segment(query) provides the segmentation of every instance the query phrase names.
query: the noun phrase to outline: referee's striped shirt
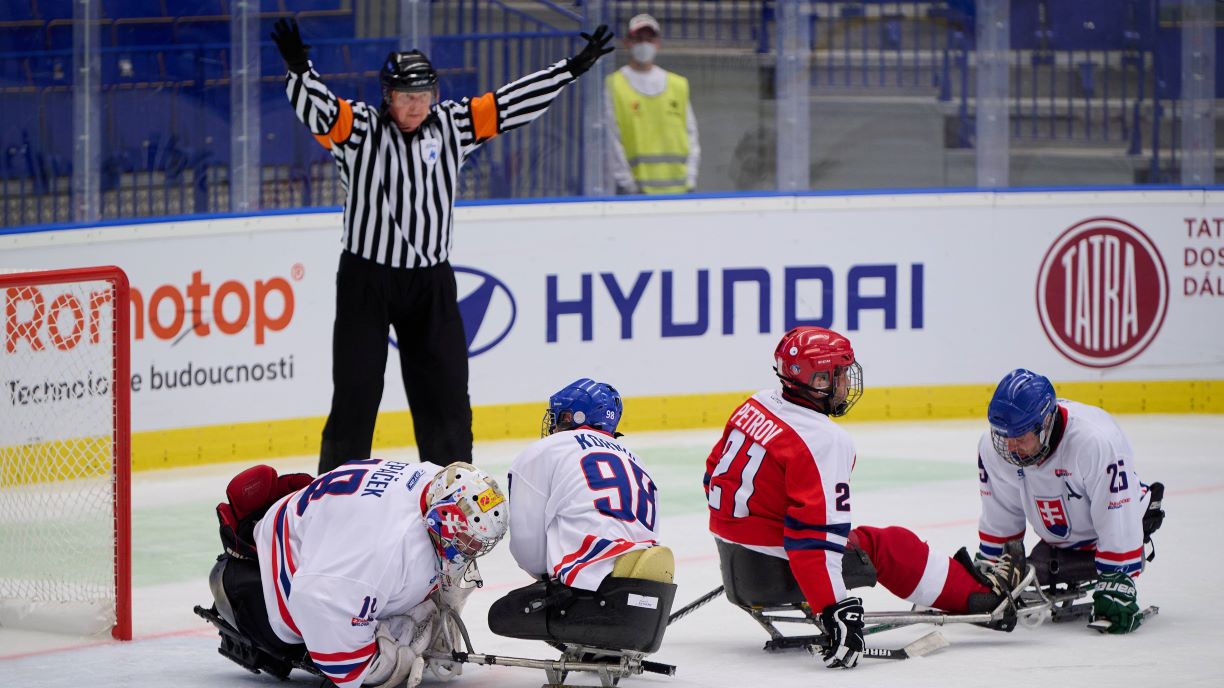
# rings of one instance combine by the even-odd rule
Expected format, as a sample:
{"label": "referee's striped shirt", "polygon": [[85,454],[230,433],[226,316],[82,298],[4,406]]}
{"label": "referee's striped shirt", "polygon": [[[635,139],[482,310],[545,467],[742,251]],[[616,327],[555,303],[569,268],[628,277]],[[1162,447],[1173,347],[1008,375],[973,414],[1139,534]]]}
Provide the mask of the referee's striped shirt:
{"label": "referee's striped shirt", "polygon": [[307,73],[287,75],[287,92],[296,113],[323,146],[329,148],[337,164],[345,195],[343,244],[347,251],[387,266],[410,268],[432,266],[447,261],[452,245],[453,209],[460,166],[482,143],[503,132],[522,126],[539,117],[573,78],[564,60],[479,97],[438,103],[418,130],[406,135],[388,118],[380,117],[378,107],[338,98],[326,87],[312,67]]}

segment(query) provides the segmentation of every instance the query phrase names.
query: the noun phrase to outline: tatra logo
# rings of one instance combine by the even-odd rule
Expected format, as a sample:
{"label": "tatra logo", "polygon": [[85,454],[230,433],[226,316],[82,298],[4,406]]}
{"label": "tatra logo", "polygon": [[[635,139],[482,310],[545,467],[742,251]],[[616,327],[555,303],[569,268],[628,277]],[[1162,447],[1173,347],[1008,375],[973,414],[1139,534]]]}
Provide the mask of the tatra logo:
{"label": "tatra logo", "polygon": [[506,285],[493,275],[472,268],[454,267],[459,296],[459,307],[465,330],[469,357],[475,357],[491,349],[502,341],[509,333],[515,322],[517,310],[515,299]]}
{"label": "tatra logo", "polygon": [[1048,339],[1068,359],[1083,366],[1101,368],[1118,366],[1136,357],[1153,341],[1160,329],[1167,310],[1169,292],[1167,271],[1161,255],[1148,236],[1133,224],[1114,218],[1092,218],[1070,227],[1053,244],[1044,257],[1037,280],[1036,301],[1041,322]]}

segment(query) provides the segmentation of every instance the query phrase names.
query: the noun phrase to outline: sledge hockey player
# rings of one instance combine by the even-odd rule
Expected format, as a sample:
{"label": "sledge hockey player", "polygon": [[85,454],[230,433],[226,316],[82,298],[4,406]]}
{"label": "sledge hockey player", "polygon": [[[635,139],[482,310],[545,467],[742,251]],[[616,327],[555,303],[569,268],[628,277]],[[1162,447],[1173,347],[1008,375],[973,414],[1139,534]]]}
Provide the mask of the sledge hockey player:
{"label": "sledge hockey player", "polygon": [[862,599],[848,595],[847,589],[879,583],[901,598],[952,613],[1002,613],[989,627],[1011,631],[1016,621],[1013,597],[1025,571],[1006,556],[979,569],[963,549],[954,560],[934,552],[911,531],[898,527],[852,527],[850,476],[857,456],[850,435],[830,419],[845,415],[863,394],[862,371],[848,338],[821,327],[798,327],[784,334],[774,351],[775,371],[781,382],[780,389],[760,390],[731,413],[720,440],[709,455],[704,479],[710,513],[710,529],[716,540],[727,598],[742,609],[807,605],[829,639],[821,654],[827,667],[853,668],[864,652]]}
{"label": "sledge hockey player", "polygon": [[642,655],[659,649],[675,592],[673,552],[657,543],[657,489],[646,468],[615,432],[622,415],[622,398],[613,386],[582,377],[551,396],[542,424],[542,437],[514,459],[509,470],[509,493],[514,506],[510,513],[510,550],[519,566],[538,582],[513,591],[493,604],[489,612],[489,628],[500,636],[544,640],[558,649],[584,648],[576,656],[585,660],[602,656]]}
{"label": "sledge hockey player", "polygon": [[1049,379],[1026,369],[1016,369],[1003,376],[988,406],[989,430],[979,439],[978,460],[981,502],[979,558],[988,561],[997,560],[1009,546],[1022,552],[1027,520],[1041,540],[1027,556],[1042,586],[1069,586],[1072,591],[1093,582],[1092,618],[1108,622],[1108,633],[1127,634],[1143,623],[1134,580],[1145,567],[1145,545],[1163,520],[1163,484],[1144,485],[1138,476],[1134,452],[1124,432],[1106,411],[1093,406],[1058,398]]}
{"label": "sledge hockey player", "polygon": [[339,688],[363,685],[390,688],[414,688],[427,667],[443,679],[458,673],[454,663],[423,658],[426,649],[449,653],[452,636],[444,630],[440,612],[461,605],[468,591],[461,580],[474,569],[474,559],[489,552],[506,532],[509,505],[494,479],[466,462],[447,465],[361,458],[312,479],[307,474],[278,475],[269,465],[254,466],[235,477],[227,488],[228,501],[217,506],[225,551],[209,576],[216,607],[196,612],[213,622],[222,633],[222,654],[253,671],[264,670],[283,678],[295,667],[322,674]]}

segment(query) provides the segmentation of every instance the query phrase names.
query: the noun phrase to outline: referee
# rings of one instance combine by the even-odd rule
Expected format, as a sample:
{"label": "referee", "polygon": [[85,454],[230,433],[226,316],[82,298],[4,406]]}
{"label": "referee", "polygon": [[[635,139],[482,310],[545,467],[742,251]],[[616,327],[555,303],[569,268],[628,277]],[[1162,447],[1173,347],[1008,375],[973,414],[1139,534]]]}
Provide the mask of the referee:
{"label": "referee", "polygon": [[298,117],[334,158],[346,194],[342,246],[336,282],[336,316],[333,333],[333,398],[322,438],[319,473],[331,470],[347,461],[369,457],[386,366],[388,327],[395,327],[403,377],[421,460],[444,464],[472,459],[472,439],[466,339],[458,307],[456,281],[449,260],[452,238],[454,198],[461,164],[485,141],[537,119],[566,86],[588,70],[603,55],[613,50],[607,26],[599,26],[580,53],[479,97],[438,102],[438,74],[421,51],[391,52],[380,70],[382,101],[377,107],[336,97],[313,69],[295,20],[281,19],[271,35],[288,67],[287,94]]}

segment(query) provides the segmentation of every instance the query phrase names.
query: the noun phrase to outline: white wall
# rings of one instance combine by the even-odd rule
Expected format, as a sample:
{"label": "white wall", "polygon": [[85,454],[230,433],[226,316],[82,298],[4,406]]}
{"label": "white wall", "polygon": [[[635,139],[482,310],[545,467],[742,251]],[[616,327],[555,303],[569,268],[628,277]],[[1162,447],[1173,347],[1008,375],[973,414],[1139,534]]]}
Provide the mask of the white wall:
{"label": "white wall", "polygon": [[[1061,381],[1224,379],[1224,193],[1199,190],[813,196],[470,206],[458,210],[454,252],[459,273],[459,292],[484,319],[474,334],[471,389],[474,406],[537,401],[579,375],[604,378],[629,396],[738,391],[772,384],[771,353],[788,317],[825,322],[851,336],[871,387],[990,383],[1015,366],[1031,367]],[[142,302],[131,367],[140,382],[133,396],[133,430],[141,430],[326,415],[329,404],[334,275],[340,249],[338,212],[192,221],[0,236],[0,268],[114,264],[124,268]],[[259,366],[264,380],[166,388],[166,375],[181,376],[189,367],[234,375],[238,366]],[[757,282],[743,282],[726,301],[723,289],[735,271],[769,281],[763,333]],[[406,408],[393,351],[382,409]],[[628,301],[640,279],[643,287],[635,307],[615,305],[609,283]],[[13,377],[31,374],[0,365],[6,406]],[[1111,322],[1127,327],[1113,347],[1100,338]],[[796,276],[791,307],[786,304],[787,275]],[[1043,326],[1039,302],[1048,303],[1050,332]],[[192,329],[191,311],[199,309],[203,326]],[[703,273],[708,292],[699,302],[698,281]],[[889,294],[883,277],[862,275],[896,274]],[[1070,338],[1061,310],[1072,308]],[[669,304],[676,327],[663,326]],[[1070,297],[1065,291],[1067,266],[1072,267]],[[40,374],[57,376],[54,363]]]}

